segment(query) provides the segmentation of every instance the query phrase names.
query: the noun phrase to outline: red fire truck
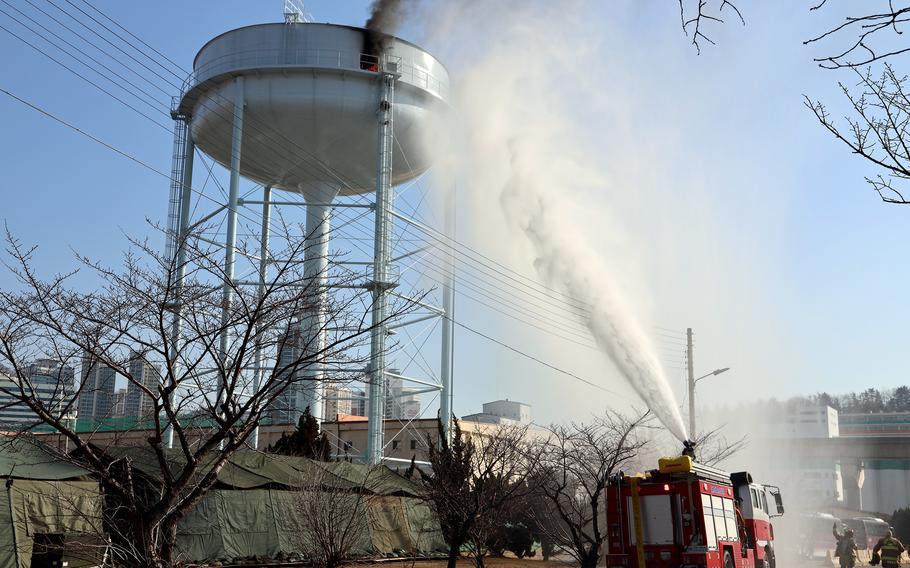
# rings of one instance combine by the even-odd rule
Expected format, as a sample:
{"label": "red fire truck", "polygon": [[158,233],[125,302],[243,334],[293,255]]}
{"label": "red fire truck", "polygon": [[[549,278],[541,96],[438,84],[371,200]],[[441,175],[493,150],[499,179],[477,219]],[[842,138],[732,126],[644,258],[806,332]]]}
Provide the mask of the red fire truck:
{"label": "red fire truck", "polygon": [[747,472],[729,473],[697,463],[687,456],[659,460],[659,469],[631,477],[616,475],[608,491],[607,506],[608,541],[607,546],[607,568],[775,568],[774,535],[771,519],[784,513],[779,489],[773,486],[757,484]]}

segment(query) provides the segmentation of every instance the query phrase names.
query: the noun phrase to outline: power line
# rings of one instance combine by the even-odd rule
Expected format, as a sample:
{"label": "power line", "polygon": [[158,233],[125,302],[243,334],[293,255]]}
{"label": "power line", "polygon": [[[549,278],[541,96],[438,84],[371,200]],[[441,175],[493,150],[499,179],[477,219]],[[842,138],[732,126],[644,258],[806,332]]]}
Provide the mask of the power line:
{"label": "power line", "polygon": [[[579,322],[573,319],[569,320],[564,316],[563,316],[557,312],[555,312],[551,309],[547,309],[545,306],[542,310],[550,313],[559,318],[564,322],[567,321],[571,322],[570,324],[572,329],[584,330],[580,327]],[[555,325],[558,327],[563,328],[566,324],[567,323],[562,323],[556,322],[551,318],[541,317],[534,314],[526,314],[524,315],[528,315],[534,319],[539,320],[544,320],[544,319],[551,325]],[[485,263],[476,261],[477,260],[473,258],[469,255],[460,251],[455,251],[458,253],[466,257],[468,260],[474,262],[472,263],[480,264],[481,268],[485,268],[489,271],[489,268]],[[494,277],[497,283],[495,287],[498,289],[502,289],[501,287],[501,283],[511,287],[513,289],[516,287],[508,282],[504,282],[499,278],[495,276]],[[515,304],[513,303],[516,303],[509,298],[502,299],[504,298],[497,298],[497,301],[502,301],[509,302]],[[508,274],[504,274],[500,271],[494,271],[496,272],[502,276],[504,276],[509,279],[514,280],[509,277]],[[85,77],[71,69],[68,68],[70,71],[84,79],[85,79]],[[161,126],[166,129],[166,127],[164,127],[146,115],[142,114],[144,116],[160,126]],[[121,49],[118,50],[128,56],[135,61],[135,58],[131,56]],[[518,308],[512,308],[518,311],[525,313],[524,312],[524,307],[520,307]],[[89,40],[85,39],[85,37],[80,34],[76,34],[82,39],[90,43]],[[109,95],[113,96],[108,92],[102,88],[101,88],[96,85],[94,85],[104,92]],[[120,99],[116,97],[112,97],[119,102],[126,104],[125,102]],[[536,306],[536,302],[530,302],[533,304],[539,309],[541,309],[541,306],[537,305]],[[435,238],[438,242],[439,241],[438,236],[434,235],[430,235]],[[452,249],[452,245],[447,243],[441,243],[448,246]],[[100,37],[100,34],[93,30],[91,30],[91,31]],[[132,47],[141,53],[141,50],[139,50],[134,46],[130,46]],[[164,79],[161,75],[156,73],[156,75],[160,78]],[[568,307],[563,304],[562,303],[561,308],[566,309],[564,308]],[[90,65],[80,61],[82,63],[88,67],[90,67]],[[109,44],[113,45],[110,41],[105,39],[105,40]],[[96,70],[94,70],[95,72],[101,74],[103,77],[103,74]],[[460,258],[458,258],[459,262],[465,262]],[[42,51],[45,55],[47,55],[53,59],[52,57],[47,54],[47,53]],[[405,229],[405,233],[411,232],[407,229]],[[470,272],[466,272],[468,273],[462,273],[470,276]],[[490,296],[481,292],[484,296],[488,297]],[[39,33],[32,30],[29,28],[32,32],[37,34]],[[519,290],[519,292],[522,292],[527,293],[527,292],[523,290]],[[523,320],[520,319],[518,320],[523,322],[524,323],[528,323]],[[488,273],[483,275],[487,276],[491,276]],[[222,188],[219,182],[219,188],[220,186],[223,192],[223,186]],[[142,65],[147,69],[148,69],[148,66]],[[63,11],[60,7],[56,7],[62,11]],[[144,80],[148,81],[149,80],[143,77]],[[574,334],[573,332],[568,330],[565,331],[567,331]],[[85,25],[84,23],[80,22],[80,24]],[[85,52],[80,50],[80,52],[84,53]],[[154,85],[155,84],[149,81],[150,83]],[[134,96],[138,97],[139,96],[134,94]],[[119,36],[122,40],[122,37],[118,35],[118,38]],[[105,68],[109,69],[111,68],[109,68],[105,66]],[[209,168],[210,173],[211,172],[211,168]],[[72,31],[71,28],[66,28],[69,29]],[[122,78],[122,76],[118,75],[118,76]],[[136,110],[132,106],[133,110]],[[280,148],[283,145],[279,145]],[[508,316],[510,314],[504,314]],[[92,59],[96,62],[97,60]],[[583,334],[585,333],[587,332],[583,332]],[[431,255],[434,256],[435,258],[435,255]],[[66,13],[65,10],[64,13]],[[72,17],[71,14],[70,17]],[[163,89],[162,92],[164,92]],[[38,50],[41,51],[40,49]],[[132,94],[134,93],[129,93]],[[542,328],[537,328],[540,329]],[[546,331],[548,330],[543,330]]]}
{"label": "power line", "polygon": [[[431,237],[466,257],[470,260],[478,263],[489,268],[489,265],[481,261],[471,258],[470,254],[455,250],[455,247],[459,246],[504,269],[505,272],[493,268],[492,270],[498,274],[520,284],[525,288],[527,288],[536,293],[541,293],[533,287],[523,283],[519,280],[507,274],[511,272],[519,276],[520,279],[530,281],[535,285],[556,292],[560,295],[571,300],[575,300],[567,295],[555,290],[553,290],[541,285],[535,281],[529,279],[523,275],[515,272],[501,264],[494,261],[483,255],[478,253],[473,249],[446,236],[447,235],[442,235],[443,239],[439,239],[441,234],[434,230],[429,232]],[[67,122],[47,112],[4,89],[3,92],[21,103],[25,104],[37,111],[68,127],[98,143],[139,164],[143,167],[170,179],[170,176],[158,170],[152,166],[109,144],[95,137]],[[459,322],[455,322],[460,326],[502,346],[531,359],[536,361],[553,369],[587,383],[598,388],[603,388],[569,372],[544,362],[537,358],[529,355],[517,349],[490,337]],[[166,80],[160,74],[156,73],[143,64],[142,66],[146,69],[152,72],[160,78]],[[117,49],[138,63],[139,63],[135,58],[118,48]],[[113,45],[109,40],[104,39],[108,44]],[[127,104],[122,101],[117,99],[120,103]],[[513,289],[519,287],[512,285]],[[68,4],[73,4],[67,0]],[[118,24],[118,27],[124,28]],[[529,292],[523,291],[524,294]],[[101,36],[95,32],[93,32],[97,35]],[[247,220],[253,221],[251,218]]]}
{"label": "power line", "polygon": [[[570,308],[579,308],[589,310],[592,306],[563,292],[546,286],[539,282],[509,268],[474,249],[447,236],[437,232],[434,237],[447,247],[453,249],[460,247],[488,262],[479,261],[495,272],[509,279],[534,292],[559,301],[564,304],[568,303]],[[149,56],[129,41],[68,0],[66,2],[100,25],[106,30],[179,80],[182,79],[177,74],[169,70],[156,59]],[[87,6],[120,29],[124,31],[173,65],[177,69],[186,72],[180,66],[149,45],[105,13],[86,0],[82,0]],[[90,30],[96,35],[138,63],[158,77],[179,89],[183,87],[175,85],[128,54],[96,31]],[[350,184],[326,164],[319,162],[320,166],[327,172],[331,172],[350,189]],[[53,5],[87,28],[88,26],[52,2]],[[307,151],[290,139],[286,140],[302,151]],[[560,298],[554,298],[539,289],[555,293]],[[461,254],[470,255],[461,251],[457,251]],[[488,263],[495,265],[490,267]]]}
{"label": "power line", "polygon": [[[170,179],[169,175],[157,169],[153,166],[106,142],[34,104],[16,95],[7,89],[0,87],[0,92],[43,115],[132,161],[152,172]],[[461,322],[448,317],[456,325],[470,332],[554,371],[572,378],[597,389],[619,396],[617,393],[580,376],[536,357]]]}
{"label": "power line", "polygon": [[587,385],[620,397],[618,393],[595,383],[576,374],[544,361],[517,348],[505,343],[456,320],[451,318],[447,318],[454,324],[464,329],[530,360],[550,369],[579,381]]}

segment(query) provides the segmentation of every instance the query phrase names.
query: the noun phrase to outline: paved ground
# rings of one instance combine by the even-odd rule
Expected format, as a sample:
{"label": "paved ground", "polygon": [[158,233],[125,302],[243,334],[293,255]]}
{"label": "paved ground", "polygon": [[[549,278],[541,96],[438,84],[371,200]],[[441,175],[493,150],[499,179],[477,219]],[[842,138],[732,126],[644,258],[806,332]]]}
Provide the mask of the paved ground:
{"label": "paved ground", "polygon": [[[521,559],[513,558],[485,558],[485,568],[565,568],[575,563],[567,561],[543,561],[538,557]],[[416,568],[446,568],[447,564],[446,560],[421,560],[417,561],[399,561],[393,562],[385,561],[368,564],[357,564],[352,567],[365,566],[392,568],[397,567],[405,568],[412,565]],[[458,562],[458,568],[474,568],[473,559],[466,557],[461,557]]]}

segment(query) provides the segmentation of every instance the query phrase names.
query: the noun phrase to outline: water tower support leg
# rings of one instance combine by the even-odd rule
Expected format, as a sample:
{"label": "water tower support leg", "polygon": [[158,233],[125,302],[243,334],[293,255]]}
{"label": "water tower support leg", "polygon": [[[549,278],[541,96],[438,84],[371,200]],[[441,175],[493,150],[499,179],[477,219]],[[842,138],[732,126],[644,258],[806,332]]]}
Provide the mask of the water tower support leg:
{"label": "water tower support leg", "polygon": [[[271,186],[264,186],[263,193],[261,236],[259,272],[259,286],[258,291],[260,298],[265,294],[266,284],[268,273],[270,227],[271,197]],[[254,392],[258,392],[261,386],[263,374],[262,341],[257,339],[254,356]],[[258,449],[259,433],[258,421],[250,437],[250,443],[253,449]],[[260,333],[264,330],[256,330]]]}
{"label": "water tower support leg", "polygon": [[305,190],[304,197],[307,202],[306,211],[306,232],[304,258],[304,272],[307,283],[307,292],[312,298],[313,307],[303,312],[301,320],[301,335],[305,366],[301,373],[303,381],[294,386],[299,396],[294,408],[298,415],[294,417],[294,423],[305,408],[309,407],[311,415],[320,423],[324,420],[325,352],[327,344],[327,273],[329,265],[329,241],[330,237],[332,201],[338,193],[338,188],[324,186]]}
{"label": "water tower support leg", "polygon": [[[452,407],[453,395],[453,371],[454,283],[453,241],[449,240],[443,247],[444,261],[443,308],[444,312],[444,318],[442,322],[441,344],[441,382],[442,386],[439,418],[442,423],[446,441],[451,442]],[[450,185],[446,201],[445,214],[444,236],[448,239],[453,239],[454,235],[455,213],[455,188]]]}
{"label": "water tower support leg", "polygon": [[371,358],[369,370],[369,395],[367,459],[370,464],[381,464],[383,450],[385,391],[385,351],[386,347],[388,291],[390,287],[389,268],[391,256],[391,213],[393,202],[392,182],[393,124],[393,100],[396,75],[384,71],[380,76],[380,96],[378,117],[378,145],[375,211],[374,258],[372,287],[371,338]]}
{"label": "water tower support leg", "polygon": [[[180,181],[181,187],[179,222],[179,230],[176,239],[176,249],[177,253],[175,283],[175,304],[171,332],[169,357],[172,363],[173,380],[177,381],[180,336],[182,327],[182,310],[180,304],[180,298],[185,279],[186,269],[186,241],[188,237],[192,190],[193,163],[195,146],[192,137],[190,125],[186,124],[184,128],[184,147],[183,168]],[[174,436],[173,430],[169,420],[163,438],[167,448],[173,448]],[[184,120],[189,121],[185,117],[177,120]],[[173,392],[170,398],[173,403]]]}
{"label": "water tower support leg", "polygon": [[[230,336],[229,326],[231,306],[233,299],[237,221],[237,215],[240,179],[241,147],[243,130],[244,95],[243,76],[234,79],[235,99],[232,134],[230,180],[227,219],[227,230],[225,242],[225,257],[220,344],[219,355],[223,364],[227,364]],[[223,379],[219,383],[215,412],[220,415],[222,400],[224,394],[221,387]]]}

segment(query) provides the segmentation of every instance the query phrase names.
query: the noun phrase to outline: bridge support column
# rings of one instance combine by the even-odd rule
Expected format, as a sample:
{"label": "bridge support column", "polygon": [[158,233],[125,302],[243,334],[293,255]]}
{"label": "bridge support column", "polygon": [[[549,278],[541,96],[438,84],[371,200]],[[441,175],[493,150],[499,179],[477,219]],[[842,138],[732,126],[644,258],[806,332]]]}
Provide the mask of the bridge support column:
{"label": "bridge support column", "polygon": [[862,490],[864,482],[864,464],[862,460],[845,460],[840,463],[841,469],[841,473],[844,490],[845,504],[848,508],[859,511],[863,510],[862,497]]}

